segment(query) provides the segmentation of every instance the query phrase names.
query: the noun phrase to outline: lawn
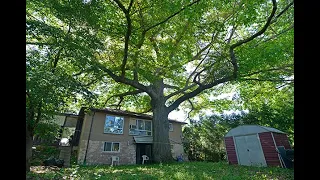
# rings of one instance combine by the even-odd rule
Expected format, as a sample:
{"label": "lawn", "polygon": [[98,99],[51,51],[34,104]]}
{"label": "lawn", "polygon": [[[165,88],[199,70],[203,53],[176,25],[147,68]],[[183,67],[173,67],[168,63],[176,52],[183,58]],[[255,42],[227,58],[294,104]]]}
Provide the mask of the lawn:
{"label": "lawn", "polygon": [[125,180],[150,179],[161,179],[172,180],[177,179],[189,180],[196,179],[203,180],[201,179],[228,180],[262,180],[266,179],[271,180],[285,180],[294,179],[294,170],[274,167],[252,167],[233,165],[229,165],[224,162],[215,163],[209,162],[185,162],[181,163],[175,162],[176,163],[164,164],[140,165],[125,165],[112,167],[107,165],[103,166],[76,166],[74,165],[70,168],[57,168],[37,166],[33,166],[31,172],[27,173],[27,179],[31,180],[36,179],[71,179],[76,180],[81,179],[85,180],[98,179],[121,179]]}

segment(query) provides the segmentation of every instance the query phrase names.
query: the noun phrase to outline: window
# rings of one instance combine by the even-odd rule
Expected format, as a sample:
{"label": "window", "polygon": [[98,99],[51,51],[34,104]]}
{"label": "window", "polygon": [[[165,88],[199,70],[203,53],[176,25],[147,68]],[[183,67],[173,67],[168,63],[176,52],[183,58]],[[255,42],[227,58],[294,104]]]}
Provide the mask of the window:
{"label": "window", "polygon": [[123,134],[123,128],[124,118],[122,117],[111,116],[107,115],[105,120],[104,133],[122,134]]}
{"label": "window", "polygon": [[129,135],[133,135],[146,136],[151,136],[152,134],[152,121],[148,120],[142,120],[138,119],[136,120],[132,120],[130,121],[129,130]]}
{"label": "window", "polygon": [[173,124],[171,123],[169,123],[169,131],[173,131]]}
{"label": "window", "polygon": [[103,151],[112,152],[120,152],[120,143],[112,142],[104,142],[104,146]]}

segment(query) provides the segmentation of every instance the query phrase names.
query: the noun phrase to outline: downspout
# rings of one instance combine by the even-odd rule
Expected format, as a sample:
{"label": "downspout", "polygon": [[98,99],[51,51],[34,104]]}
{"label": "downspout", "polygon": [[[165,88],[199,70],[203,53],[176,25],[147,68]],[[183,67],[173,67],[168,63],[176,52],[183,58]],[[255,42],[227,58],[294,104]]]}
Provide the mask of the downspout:
{"label": "downspout", "polygon": [[67,119],[67,115],[65,115],[65,119],[63,124],[61,128],[62,128],[61,139],[64,131],[64,129]]}
{"label": "downspout", "polygon": [[89,141],[91,133],[93,121],[95,115],[95,111],[93,114],[91,123],[88,137],[86,150],[84,160],[83,165],[86,165],[86,161],[87,153],[89,145]]}
{"label": "downspout", "polygon": [[60,145],[60,144],[64,130],[64,127],[66,123],[67,116],[65,114],[65,118],[63,123],[64,124],[59,127],[61,127],[61,131],[59,133],[59,138],[60,136],[58,143],[59,147]]}

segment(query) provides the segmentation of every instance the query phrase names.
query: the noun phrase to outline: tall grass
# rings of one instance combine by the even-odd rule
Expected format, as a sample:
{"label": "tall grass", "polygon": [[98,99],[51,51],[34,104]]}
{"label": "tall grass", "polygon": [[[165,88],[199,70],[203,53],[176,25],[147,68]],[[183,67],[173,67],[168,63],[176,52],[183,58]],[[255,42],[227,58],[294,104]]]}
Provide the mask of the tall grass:
{"label": "tall grass", "polygon": [[137,180],[153,179],[176,180],[199,180],[203,179],[226,180],[248,180],[246,179],[255,180],[285,180],[294,179],[294,170],[275,167],[253,167],[233,165],[229,165],[224,162],[213,163],[211,162],[186,162],[180,163],[176,162],[174,163],[166,164],[132,165],[125,165],[112,167],[107,165],[101,166],[73,166],[70,168],[55,168],[41,173],[34,170],[27,174],[27,179],[62,179],[87,180],[94,179]]}

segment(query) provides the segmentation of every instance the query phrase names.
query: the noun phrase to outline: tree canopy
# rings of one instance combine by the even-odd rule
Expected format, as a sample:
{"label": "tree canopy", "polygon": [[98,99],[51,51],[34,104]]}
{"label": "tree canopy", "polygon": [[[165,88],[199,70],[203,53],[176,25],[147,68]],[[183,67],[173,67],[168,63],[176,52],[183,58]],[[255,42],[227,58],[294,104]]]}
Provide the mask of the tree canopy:
{"label": "tree canopy", "polygon": [[[113,0],[109,1],[93,0],[86,1],[46,0],[32,0],[27,2],[27,46],[36,47],[36,52],[26,56],[35,59],[35,63],[43,63],[47,69],[40,74],[45,79],[55,79],[59,86],[52,86],[56,83],[49,83],[44,90],[49,89],[61,98],[60,92],[74,92],[73,97],[81,96],[75,94],[93,95],[100,95],[95,105],[100,107],[113,106],[120,108],[133,109],[138,112],[153,112],[154,121],[153,125],[154,141],[163,143],[163,146],[154,145],[153,149],[156,162],[166,161],[172,158],[167,155],[170,151],[168,136],[168,114],[179,107],[182,103],[187,102],[191,105],[197,96],[216,91],[226,84],[251,81],[268,81],[276,83],[292,82],[293,68],[293,1],[283,0],[250,0],[246,1],[232,0],[207,1],[203,0],[183,0],[177,1],[161,0]],[[65,85],[73,88],[63,89]],[[46,58],[41,60],[40,53]],[[32,68],[26,71],[35,72]]]}

